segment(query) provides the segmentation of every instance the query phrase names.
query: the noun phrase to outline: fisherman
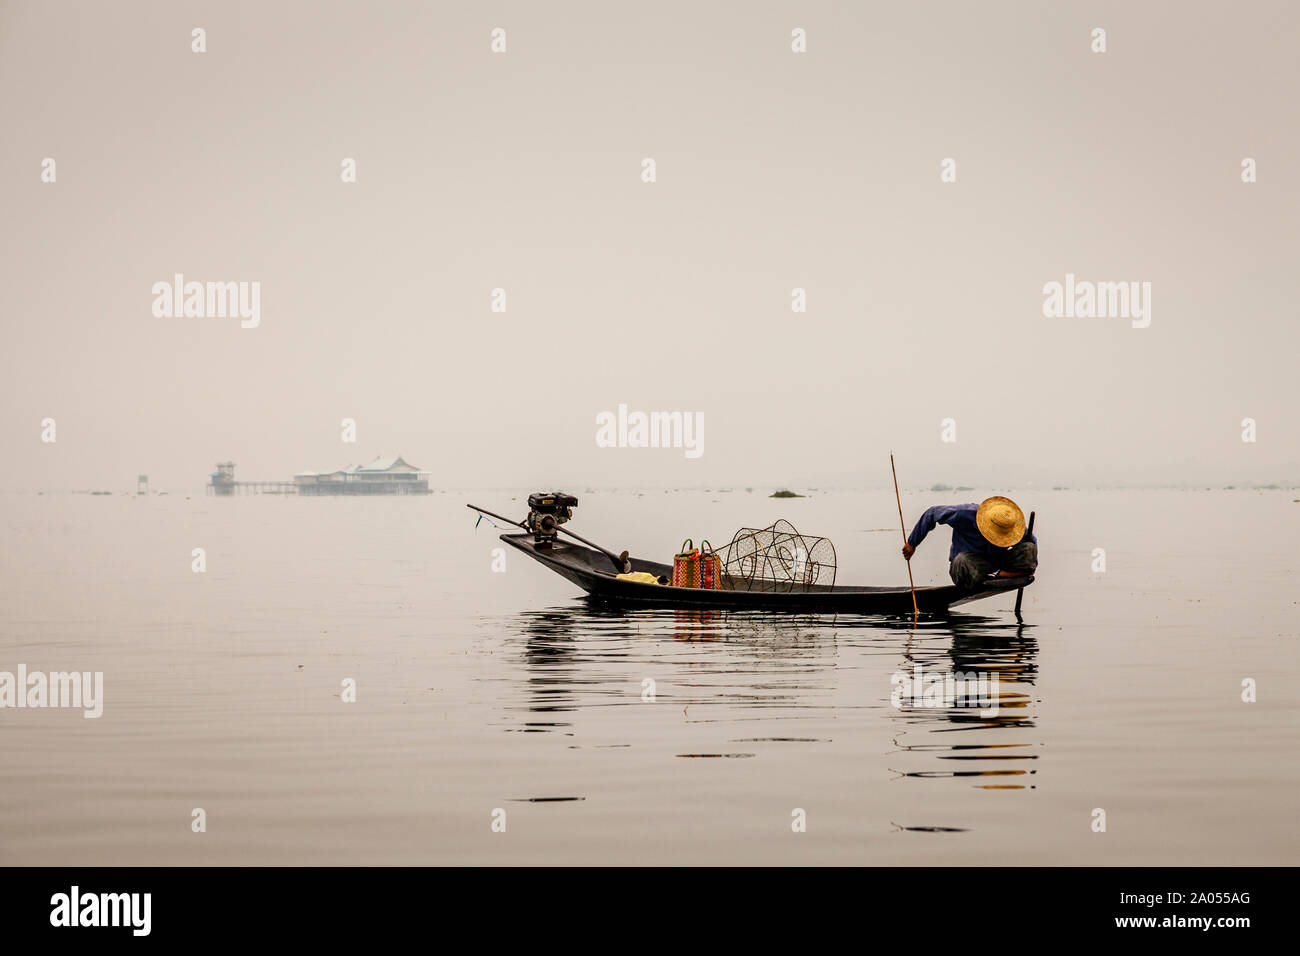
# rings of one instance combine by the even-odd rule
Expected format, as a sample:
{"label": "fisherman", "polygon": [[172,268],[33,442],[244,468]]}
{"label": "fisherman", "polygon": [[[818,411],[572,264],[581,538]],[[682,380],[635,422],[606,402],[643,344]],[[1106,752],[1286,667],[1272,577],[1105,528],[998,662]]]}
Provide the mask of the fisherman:
{"label": "fisherman", "polygon": [[976,590],[994,571],[999,578],[1025,576],[1033,573],[1037,565],[1037,541],[1032,534],[1027,535],[1023,512],[1012,500],[1001,496],[992,496],[979,504],[937,505],[926,510],[914,528],[902,549],[903,556],[909,561],[917,548],[937,523],[951,526],[950,575],[954,583],[969,590]]}

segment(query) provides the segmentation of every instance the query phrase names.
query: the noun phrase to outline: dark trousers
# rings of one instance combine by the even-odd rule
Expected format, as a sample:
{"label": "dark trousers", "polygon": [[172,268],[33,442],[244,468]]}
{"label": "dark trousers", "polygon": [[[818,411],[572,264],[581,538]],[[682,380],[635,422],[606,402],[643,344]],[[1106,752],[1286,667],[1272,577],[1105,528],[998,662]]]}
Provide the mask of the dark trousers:
{"label": "dark trousers", "polygon": [[1006,570],[1026,574],[1032,574],[1037,565],[1037,544],[1023,540],[1014,546],[991,555],[972,552],[959,553],[950,562],[950,575],[954,583],[969,590],[976,590],[989,575],[996,571]]}

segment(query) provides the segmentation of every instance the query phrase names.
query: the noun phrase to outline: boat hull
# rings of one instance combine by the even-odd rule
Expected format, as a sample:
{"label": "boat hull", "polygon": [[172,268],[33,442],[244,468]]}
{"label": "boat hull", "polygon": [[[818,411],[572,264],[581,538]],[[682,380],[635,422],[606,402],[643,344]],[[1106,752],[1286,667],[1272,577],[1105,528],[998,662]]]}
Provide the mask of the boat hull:
{"label": "boat hull", "polygon": [[[562,540],[545,547],[538,547],[530,534],[501,534],[501,540],[541,563],[596,598],[620,605],[696,609],[753,609],[800,612],[837,612],[911,615],[913,608],[910,588],[859,587],[816,588],[797,591],[759,591],[698,589],[648,584],[618,578],[609,559],[602,553]],[[973,592],[954,586],[919,587],[915,591],[918,610],[936,614],[958,605],[1014,591],[1033,582],[1033,576],[1009,579],[990,579],[982,589]],[[671,578],[671,566],[630,557],[631,569]]]}

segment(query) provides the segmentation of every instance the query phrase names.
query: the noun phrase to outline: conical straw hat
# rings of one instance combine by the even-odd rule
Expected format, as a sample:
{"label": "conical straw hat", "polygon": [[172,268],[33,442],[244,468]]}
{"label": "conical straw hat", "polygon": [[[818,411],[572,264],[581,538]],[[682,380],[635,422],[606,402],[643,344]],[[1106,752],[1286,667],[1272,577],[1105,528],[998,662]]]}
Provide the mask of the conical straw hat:
{"label": "conical straw hat", "polygon": [[999,547],[1010,547],[1016,544],[1023,538],[1025,531],[1025,519],[1022,511],[1012,500],[1001,496],[992,496],[983,501],[979,507],[976,517],[977,526],[982,535],[992,544]]}

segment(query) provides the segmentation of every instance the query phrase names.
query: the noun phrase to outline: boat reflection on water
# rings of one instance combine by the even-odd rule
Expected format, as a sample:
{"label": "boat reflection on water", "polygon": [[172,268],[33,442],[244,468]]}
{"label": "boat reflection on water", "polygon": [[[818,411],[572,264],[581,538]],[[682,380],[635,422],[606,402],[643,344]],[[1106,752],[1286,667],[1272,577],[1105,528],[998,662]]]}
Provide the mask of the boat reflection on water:
{"label": "boat reflection on water", "polygon": [[[963,617],[945,622],[950,635],[940,642],[909,638],[902,654],[899,674],[950,675],[971,694],[945,698],[937,693],[927,702],[906,701],[891,716],[906,727],[895,736],[896,749],[907,769],[894,768],[900,776],[916,778],[962,778],[982,789],[1032,789],[1034,784],[1027,779],[1037,774],[1037,741],[1019,733],[1003,733],[1034,728],[1038,644],[1031,627],[990,618]],[[959,737],[939,742],[917,740],[921,733],[959,733]],[[944,761],[942,769],[933,769],[930,760]]]}
{"label": "boat reflection on water", "polygon": [[[484,624],[505,631],[508,658],[518,669],[502,678],[518,685],[522,694],[507,694],[503,724],[511,732],[560,733],[587,738],[587,746],[626,746],[651,742],[641,735],[673,734],[674,728],[646,715],[619,717],[608,708],[641,705],[649,679],[657,701],[674,703],[688,721],[732,724],[739,735],[725,742],[777,741],[826,744],[834,737],[879,735],[882,758],[899,779],[948,779],[989,789],[1025,789],[1035,771],[1034,713],[1038,647],[1031,628],[1000,618],[959,614],[920,620],[855,615],[781,614],[759,611],[627,609],[579,598],[571,604],[491,619]],[[899,674],[996,678],[996,699],[979,708],[966,699],[897,705],[891,698]],[[897,726],[892,730],[875,722],[881,716]],[[758,730],[764,720],[775,726]]]}
{"label": "boat reflection on water", "polygon": [[[506,645],[521,666],[525,701],[508,709],[529,715],[523,726],[511,727],[522,732],[571,731],[571,723],[559,716],[601,706],[641,703],[645,678],[659,681],[656,699],[673,699],[685,707],[726,703],[795,708],[814,705],[807,697],[816,689],[808,682],[823,672],[829,684],[836,663],[834,618],[805,615],[776,615],[759,611],[727,612],[715,610],[622,609],[583,597],[568,605],[490,620],[490,626],[507,630]],[[797,661],[796,680],[787,675],[773,680],[773,671],[788,669]]]}

